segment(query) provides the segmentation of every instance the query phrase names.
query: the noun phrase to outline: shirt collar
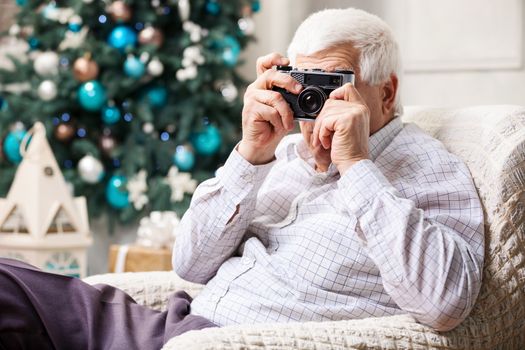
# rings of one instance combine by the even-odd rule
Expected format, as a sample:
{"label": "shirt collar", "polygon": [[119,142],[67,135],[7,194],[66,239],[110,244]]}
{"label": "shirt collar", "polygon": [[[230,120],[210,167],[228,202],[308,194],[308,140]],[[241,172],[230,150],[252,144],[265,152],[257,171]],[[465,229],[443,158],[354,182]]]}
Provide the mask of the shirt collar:
{"label": "shirt collar", "polygon": [[392,141],[395,137],[401,130],[403,126],[400,117],[396,117],[387,124],[382,128],[369,137],[369,156],[372,161],[375,161],[378,157]]}

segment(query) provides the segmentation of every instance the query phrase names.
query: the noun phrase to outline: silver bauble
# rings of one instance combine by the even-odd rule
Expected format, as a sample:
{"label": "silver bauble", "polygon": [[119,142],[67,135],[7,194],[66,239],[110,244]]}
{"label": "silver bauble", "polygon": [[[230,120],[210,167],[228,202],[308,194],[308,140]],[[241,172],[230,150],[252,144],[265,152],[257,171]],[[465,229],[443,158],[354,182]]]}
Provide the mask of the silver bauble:
{"label": "silver bauble", "polygon": [[101,162],[96,158],[91,155],[86,155],[79,161],[78,166],[78,171],[82,180],[88,183],[93,184],[97,183],[103,178],[104,174],[104,168]]}
{"label": "silver bauble", "polygon": [[147,68],[148,73],[152,76],[159,76],[163,73],[164,69],[164,67],[162,63],[159,59],[155,58],[148,63]]}
{"label": "silver bauble", "polygon": [[238,95],[238,91],[237,87],[230,81],[228,81],[222,83],[219,88],[222,95],[225,101],[230,102],[234,101],[237,97]]}
{"label": "silver bauble", "polygon": [[238,25],[240,30],[246,35],[250,35],[254,34],[255,30],[255,24],[254,20],[250,17],[243,17],[238,20]]}
{"label": "silver bauble", "polygon": [[53,100],[57,95],[57,87],[55,83],[53,81],[49,80],[45,80],[40,83],[40,84],[38,88],[38,95],[42,100],[47,101]]}
{"label": "silver bauble", "polygon": [[41,76],[49,76],[56,75],[58,72],[59,61],[59,57],[57,53],[52,51],[48,51],[40,54],[38,56],[35,60],[33,66],[35,71]]}

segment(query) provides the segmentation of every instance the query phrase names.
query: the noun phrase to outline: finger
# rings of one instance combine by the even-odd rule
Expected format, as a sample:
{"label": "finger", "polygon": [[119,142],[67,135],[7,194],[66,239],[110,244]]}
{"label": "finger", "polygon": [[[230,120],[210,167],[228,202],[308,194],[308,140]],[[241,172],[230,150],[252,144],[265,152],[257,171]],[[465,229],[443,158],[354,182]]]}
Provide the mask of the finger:
{"label": "finger", "polygon": [[292,93],[297,94],[302,90],[302,85],[289,75],[278,71],[269,70],[264,73],[258,77],[254,83],[254,87],[261,89],[271,90],[274,87],[279,87],[283,88]]}
{"label": "finger", "polygon": [[312,146],[317,147],[321,142],[320,133],[323,123],[324,119],[330,117],[332,114],[337,113],[338,106],[342,101],[335,100],[331,99],[327,99],[321,111],[318,116],[317,116],[312,134]]}
{"label": "finger", "polygon": [[260,114],[260,115],[263,119],[271,124],[276,132],[279,133],[283,131],[284,127],[282,123],[282,120],[279,113],[274,107],[263,104],[260,104],[260,107],[263,112],[264,110],[264,114]]}
{"label": "finger", "polygon": [[284,99],[282,95],[278,92],[269,90],[259,90],[254,93],[254,98],[259,102],[271,106],[278,112],[282,127],[290,130],[294,128],[293,119],[293,113],[288,103]]}
{"label": "finger", "polygon": [[331,143],[332,137],[335,131],[335,126],[337,122],[337,117],[336,117],[330,116],[332,117],[326,117],[322,120],[319,131],[319,139],[321,144],[325,149],[329,149],[331,145]]}
{"label": "finger", "polygon": [[325,115],[322,110],[320,114],[316,117],[314,127],[312,133],[312,145],[313,147],[317,147],[320,143],[319,136],[320,129],[322,124],[322,120],[324,119]]}
{"label": "finger", "polygon": [[[253,116],[249,119],[248,123],[267,123],[273,127],[276,132],[281,132],[283,129],[280,116],[278,111],[271,106],[261,103],[255,100],[249,107],[247,114]],[[243,124],[243,128],[245,127]]]}
{"label": "finger", "polygon": [[330,94],[329,98],[339,100],[352,101],[358,101],[363,102],[363,100],[361,96],[353,84],[349,83],[347,83],[335,90]]}
{"label": "finger", "polygon": [[264,56],[259,57],[256,62],[256,68],[257,76],[261,75],[261,74],[270,69],[275,65],[289,65],[289,59],[285,57],[278,53],[274,52]]}

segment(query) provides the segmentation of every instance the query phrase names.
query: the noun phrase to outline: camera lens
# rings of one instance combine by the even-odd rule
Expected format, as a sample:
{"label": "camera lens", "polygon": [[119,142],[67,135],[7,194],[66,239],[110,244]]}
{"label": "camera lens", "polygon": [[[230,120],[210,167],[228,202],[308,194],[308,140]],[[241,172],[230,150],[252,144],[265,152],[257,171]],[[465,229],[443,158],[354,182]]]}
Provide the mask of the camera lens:
{"label": "camera lens", "polygon": [[323,106],[327,98],[326,94],[321,88],[313,86],[314,87],[308,87],[301,92],[298,97],[298,105],[305,114],[311,116],[315,116],[319,113]]}

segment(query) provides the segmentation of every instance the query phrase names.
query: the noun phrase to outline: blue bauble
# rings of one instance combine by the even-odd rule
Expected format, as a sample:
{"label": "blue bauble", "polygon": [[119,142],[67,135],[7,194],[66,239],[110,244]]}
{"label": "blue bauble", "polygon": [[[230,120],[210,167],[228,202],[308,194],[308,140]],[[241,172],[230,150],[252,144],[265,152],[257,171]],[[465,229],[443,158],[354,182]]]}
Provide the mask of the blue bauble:
{"label": "blue bauble", "polygon": [[193,167],[195,163],[195,157],[193,153],[189,147],[181,145],[176,147],[176,150],[173,156],[173,163],[182,171],[190,171]]}
{"label": "blue bauble", "polygon": [[77,33],[80,32],[82,24],[80,23],[69,23],[68,25],[68,29],[72,32],[73,32]]}
{"label": "blue bauble", "polygon": [[56,13],[57,9],[56,3],[51,2],[51,3],[48,4],[43,8],[41,13],[43,17],[47,19],[51,19],[54,14]]}
{"label": "blue bauble", "polygon": [[121,113],[119,109],[115,106],[107,106],[102,109],[101,116],[104,123],[109,124],[114,124],[118,122],[121,118]]}
{"label": "blue bauble", "polygon": [[260,2],[259,0],[254,0],[252,3],[252,11],[256,13],[257,12],[259,12],[261,7]]}
{"label": "blue bauble", "polygon": [[219,46],[222,50],[222,58],[225,64],[231,67],[236,66],[241,50],[239,42],[233,37],[229,35],[225,35],[221,42],[220,41]]}
{"label": "blue bauble", "polygon": [[16,0],[16,4],[19,6],[25,6],[27,4],[27,0]]}
{"label": "blue bauble", "polygon": [[108,44],[113,47],[122,51],[124,51],[126,47],[131,46],[135,46],[137,41],[137,35],[135,31],[131,27],[123,25],[119,25],[112,30],[108,38]]}
{"label": "blue bauble", "polygon": [[0,96],[0,111],[6,110],[7,108],[7,101]]}
{"label": "blue bauble", "polygon": [[219,3],[215,0],[208,0],[206,4],[206,11],[211,14],[214,15],[218,15],[220,11],[221,8]]}
{"label": "blue bauble", "polygon": [[26,130],[14,130],[9,132],[4,140],[3,145],[3,150],[5,154],[7,159],[13,163],[16,164],[20,163],[22,159],[22,155],[20,153],[20,145],[23,139],[27,133]]}
{"label": "blue bauble", "polygon": [[107,98],[105,89],[99,81],[95,80],[91,80],[82,84],[78,90],[78,99],[81,106],[85,109],[89,111],[99,111],[106,102]]}
{"label": "blue bauble", "polygon": [[157,107],[157,108],[165,106],[167,101],[168,93],[166,88],[161,86],[155,86],[148,89],[145,94],[145,97],[149,104],[153,107]]}
{"label": "blue bauble", "polygon": [[216,153],[220,148],[222,140],[220,132],[218,128],[212,125],[207,125],[204,131],[199,132],[192,135],[191,140],[194,148],[198,154],[205,155],[212,155]]}
{"label": "blue bauble", "polygon": [[134,78],[138,78],[142,77],[145,71],[145,66],[144,64],[141,60],[134,56],[128,56],[128,57],[124,63],[124,72],[129,76]]}
{"label": "blue bauble", "polygon": [[129,194],[127,190],[127,180],[125,176],[117,175],[113,175],[109,180],[106,187],[106,199],[110,206],[116,209],[121,209],[126,208],[130,204],[128,196]]}
{"label": "blue bauble", "polygon": [[28,43],[30,47],[30,49],[34,50],[35,49],[40,45],[40,41],[36,38],[35,37],[31,37],[29,38],[28,39]]}

